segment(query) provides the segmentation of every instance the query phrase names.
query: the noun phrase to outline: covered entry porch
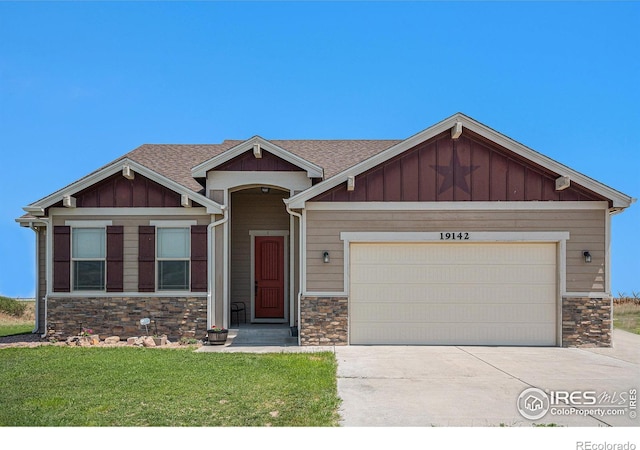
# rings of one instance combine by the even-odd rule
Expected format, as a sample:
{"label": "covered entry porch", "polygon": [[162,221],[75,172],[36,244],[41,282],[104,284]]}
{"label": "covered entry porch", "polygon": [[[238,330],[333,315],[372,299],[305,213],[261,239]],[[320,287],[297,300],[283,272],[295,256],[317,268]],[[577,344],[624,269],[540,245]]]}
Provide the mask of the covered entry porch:
{"label": "covered entry porch", "polygon": [[271,339],[267,334],[258,331],[272,331],[277,329],[280,337],[293,337],[290,328],[298,325],[296,294],[299,290],[298,253],[298,218],[288,213],[283,200],[291,196],[291,190],[274,185],[248,185],[229,189],[225,194],[225,202],[228,207],[228,220],[216,232],[215,247],[223,251],[216,253],[216,279],[221,281],[217,284],[212,309],[215,313],[212,323],[230,330],[229,336],[235,336],[233,330],[240,330],[240,341],[250,335],[252,341],[261,337],[265,339],[265,343]]}

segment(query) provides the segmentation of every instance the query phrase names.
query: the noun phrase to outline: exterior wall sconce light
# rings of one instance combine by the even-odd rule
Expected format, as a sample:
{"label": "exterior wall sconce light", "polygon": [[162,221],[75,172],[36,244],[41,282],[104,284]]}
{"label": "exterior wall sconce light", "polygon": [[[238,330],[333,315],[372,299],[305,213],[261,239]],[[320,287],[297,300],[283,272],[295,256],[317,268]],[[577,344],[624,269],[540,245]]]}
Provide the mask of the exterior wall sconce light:
{"label": "exterior wall sconce light", "polygon": [[323,254],[323,261],[324,263],[328,263],[330,262],[330,258],[329,253],[328,251],[324,251]]}
{"label": "exterior wall sconce light", "polygon": [[261,187],[261,192],[264,194],[268,194],[270,190],[270,188],[268,187]]}
{"label": "exterior wall sconce light", "polygon": [[592,257],[589,251],[587,250],[588,251],[584,251],[583,254],[585,263],[591,263],[592,261]]}

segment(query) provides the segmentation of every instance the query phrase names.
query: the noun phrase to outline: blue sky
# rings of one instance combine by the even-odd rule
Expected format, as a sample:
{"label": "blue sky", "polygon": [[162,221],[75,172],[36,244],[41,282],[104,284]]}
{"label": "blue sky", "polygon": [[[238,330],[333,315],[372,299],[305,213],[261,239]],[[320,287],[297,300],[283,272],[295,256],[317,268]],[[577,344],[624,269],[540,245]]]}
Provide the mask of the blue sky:
{"label": "blue sky", "polygon": [[[245,139],[257,134],[269,139],[406,138],[459,111],[566,165],[631,196],[640,198],[638,132],[640,121],[640,2],[234,2],[0,2],[0,198],[0,295],[31,296],[34,291],[34,236],[14,222],[26,205],[66,185],[143,143],[216,143],[226,139]],[[613,218],[612,292],[640,292],[639,204]]]}

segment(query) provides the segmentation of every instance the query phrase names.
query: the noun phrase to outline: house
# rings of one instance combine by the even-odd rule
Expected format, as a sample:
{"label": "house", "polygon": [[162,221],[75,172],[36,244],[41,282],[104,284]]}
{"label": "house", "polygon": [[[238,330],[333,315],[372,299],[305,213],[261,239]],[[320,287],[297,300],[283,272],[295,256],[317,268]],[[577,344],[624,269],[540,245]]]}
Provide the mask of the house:
{"label": "house", "polygon": [[540,410],[544,407],[543,401],[539,398],[533,395],[529,395],[525,400],[525,407],[531,412],[536,412]]}
{"label": "house", "polygon": [[611,216],[630,206],[635,200],[531,149],[462,114],[456,114],[405,140],[267,140],[261,137],[209,145],[144,145],[64,188],[25,207],[26,214],[16,221],[35,232],[37,255],[37,331],[61,338],[87,326],[103,335],[139,335],[141,317],[154,317],[160,330],[173,337],[202,336],[209,325],[230,326],[232,305],[243,305],[251,323],[278,323],[298,326],[300,345],[389,344],[587,346],[610,346],[612,322],[610,275]]}

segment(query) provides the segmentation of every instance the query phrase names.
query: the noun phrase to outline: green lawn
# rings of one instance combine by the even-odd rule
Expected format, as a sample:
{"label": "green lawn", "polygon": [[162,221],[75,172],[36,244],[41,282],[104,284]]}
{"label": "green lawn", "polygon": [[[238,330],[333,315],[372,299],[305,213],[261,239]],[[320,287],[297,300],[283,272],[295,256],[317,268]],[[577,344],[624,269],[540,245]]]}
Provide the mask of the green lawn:
{"label": "green lawn", "polygon": [[53,346],[43,346],[34,348],[7,348],[0,351],[0,426],[256,426],[337,426],[339,401],[336,384],[336,362],[333,353],[282,353],[260,354],[230,353],[195,353],[190,349],[99,348],[77,348]]}
{"label": "green lawn", "polygon": [[618,304],[614,303],[614,310],[613,315],[614,323],[614,327],[636,334],[640,334],[640,303],[634,302]]}
{"label": "green lawn", "polygon": [[34,323],[28,323],[26,324],[8,324],[6,325],[0,324],[0,337],[9,336],[18,334],[22,334],[31,333],[34,328]]}

